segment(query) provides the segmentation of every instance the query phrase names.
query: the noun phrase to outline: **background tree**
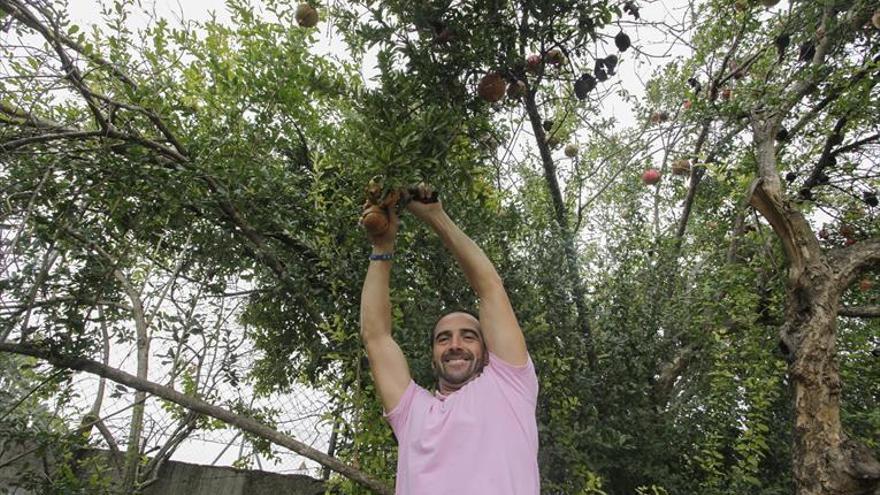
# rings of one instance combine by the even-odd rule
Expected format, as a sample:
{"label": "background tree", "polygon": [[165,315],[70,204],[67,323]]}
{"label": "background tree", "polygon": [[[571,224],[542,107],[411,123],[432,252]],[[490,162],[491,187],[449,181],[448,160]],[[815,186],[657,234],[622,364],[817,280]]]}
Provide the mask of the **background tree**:
{"label": "background tree", "polygon": [[[8,2],[0,4],[18,41],[5,45],[9,75],[3,82],[4,223],[10,234],[4,248],[4,296],[11,311],[4,314],[2,334],[6,348],[46,358],[58,365],[114,377],[115,370],[92,360],[75,360],[99,355],[109,336],[118,343],[137,341],[138,372],[123,383],[138,390],[132,402],[135,410],[125,443],[128,449],[122,491],[145,486],[162,460],[194,429],[217,427],[195,413],[171,409],[179,423],[169,442],[154,448],[142,427],[144,390],[169,400],[217,400],[213,388],[220,382],[233,383],[244,378],[234,358],[242,333],[230,336],[230,322],[243,315],[235,310],[236,298],[266,292],[286,301],[300,317],[281,322],[308,336],[295,355],[317,359],[318,334],[309,333],[331,316],[327,309],[319,312],[311,294],[327,286],[315,277],[332,259],[321,261],[299,230],[311,221],[298,213],[322,208],[306,184],[314,179],[311,159],[301,126],[311,126],[316,136],[331,134],[330,113],[345,111],[344,107],[321,107],[317,100],[339,98],[343,69],[324,65],[306,52],[307,31],[295,27],[292,11],[276,23],[257,21],[245,4],[229,4],[235,13],[236,30],[209,21],[197,35],[193,27],[171,27],[159,18],[137,34],[125,28],[131,5],[119,2],[105,12],[111,36],[96,29],[88,36],[67,20],[64,4]],[[239,428],[315,457],[322,454],[276,431],[267,436],[270,413],[231,403],[222,420],[260,418],[263,430],[251,419]],[[323,462],[384,493],[382,485],[331,459]],[[166,376],[150,376],[148,363],[159,354]],[[296,331],[279,337],[296,345]],[[262,218],[256,225],[242,204]],[[142,462],[142,453],[155,456],[150,463]],[[268,198],[281,198],[283,205],[269,203]],[[218,414],[196,407],[201,414]]]}
{"label": "background tree", "polygon": [[[783,288],[784,314],[772,326],[779,328],[780,349],[786,361],[793,402],[793,479],[796,493],[872,493],[880,479],[877,454],[846,433],[840,419],[841,384],[837,358],[838,320],[842,298],[859,279],[866,280],[862,288],[870,290],[869,272],[876,271],[878,257],[876,210],[877,167],[869,151],[876,146],[877,128],[871,114],[876,111],[876,29],[866,23],[873,14],[872,6],[862,3],[813,5],[795,4],[786,9],[766,10],[747,1],[733,5],[709,3],[695,13],[707,22],[695,33],[695,56],[679,67],[670,67],[664,77],[667,105],[685,101],[681,124],[699,131],[680,144],[679,153],[701,165],[692,169],[688,196],[678,234],[686,228],[692,198],[699,197],[707,179],[738,186],[742,191],[733,204],[750,203],[773,231],[771,247],[780,251],[776,269],[763,277],[776,277]],[[733,226],[736,232],[744,232],[747,225],[738,218]],[[845,354],[859,351],[844,347]],[[762,292],[770,296],[764,283]]]}

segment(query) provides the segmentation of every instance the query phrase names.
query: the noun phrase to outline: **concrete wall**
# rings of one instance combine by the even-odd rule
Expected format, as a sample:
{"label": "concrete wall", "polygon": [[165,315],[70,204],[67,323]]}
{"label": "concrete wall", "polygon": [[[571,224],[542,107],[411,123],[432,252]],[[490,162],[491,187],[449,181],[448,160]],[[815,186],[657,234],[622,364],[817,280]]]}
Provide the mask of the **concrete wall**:
{"label": "concrete wall", "polygon": [[[173,461],[167,461],[160,470],[158,480],[143,491],[144,495],[311,495],[323,495],[326,488],[322,482],[305,475],[285,475],[262,471],[237,469],[226,467],[205,466]],[[0,494],[21,495],[38,495],[17,486],[22,477],[22,472],[42,473],[56,462],[51,454],[44,455],[38,452],[30,452],[36,445],[12,444],[0,440]],[[106,472],[114,472],[110,452],[95,450],[85,455],[96,457],[91,460],[107,468]]]}
{"label": "concrete wall", "polygon": [[311,495],[322,495],[325,491],[324,483],[304,475],[287,475],[251,470],[244,470],[222,467],[202,466],[173,461],[169,461],[161,468],[157,482],[149,486],[143,495],[258,495],[262,494]]}

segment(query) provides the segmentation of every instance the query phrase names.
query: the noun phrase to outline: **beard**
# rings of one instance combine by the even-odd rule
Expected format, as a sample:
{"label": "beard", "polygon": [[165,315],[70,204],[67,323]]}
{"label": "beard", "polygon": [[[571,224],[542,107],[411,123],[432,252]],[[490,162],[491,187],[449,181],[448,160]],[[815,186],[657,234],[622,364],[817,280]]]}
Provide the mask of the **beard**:
{"label": "beard", "polygon": [[453,386],[465,384],[480,373],[485,365],[485,360],[482,356],[478,358],[468,351],[464,350],[457,351],[449,351],[441,356],[440,360],[434,362],[434,373],[437,379]]}

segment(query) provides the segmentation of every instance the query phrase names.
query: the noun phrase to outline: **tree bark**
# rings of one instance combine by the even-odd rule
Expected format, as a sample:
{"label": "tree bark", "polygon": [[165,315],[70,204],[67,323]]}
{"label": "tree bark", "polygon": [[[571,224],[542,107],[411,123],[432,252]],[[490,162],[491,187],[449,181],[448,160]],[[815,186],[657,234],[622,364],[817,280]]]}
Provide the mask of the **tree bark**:
{"label": "tree bark", "polygon": [[[127,448],[125,456],[124,471],[122,488],[125,493],[133,493],[137,478],[140,461],[140,442],[143,430],[146,395],[145,391],[139,390],[134,394],[134,402]],[[146,381],[148,374],[150,338],[148,332],[144,308],[139,294],[120,270],[116,269],[114,273],[115,277],[123,286],[132,303],[137,339],[137,378]]]}
{"label": "tree bark", "polygon": [[783,340],[790,349],[789,371],[794,393],[795,422],[794,426],[793,467],[797,495],[864,495],[880,493],[880,464],[867,447],[856,441],[848,439],[842,428],[840,417],[840,399],[841,383],[836,354],[837,311],[840,291],[829,265],[821,261],[806,267],[802,276],[790,283],[787,289],[786,322],[783,328]]}
{"label": "tree bark", "polygon": [[787,357],[794,399],[793,472],[797,495],[865,495],[880,494],[880,464],[867,447],[847,437],[842,428],[840,417],[840,399],[841,383],[835,347],[840,295],[864,267],[880,262],[880,240],[867,241],[860,246],[823,253],[810,225],[798,209],[784,197],[776,166],[776,150],[772,139],[778,127],[778,121],[755,116],[753,122],[754,144],[758,160],[759,176],[748,192],[752,205],[767,219],[780,239],[789,265],[786,287],[785,322],[780,332],[782,347]]}

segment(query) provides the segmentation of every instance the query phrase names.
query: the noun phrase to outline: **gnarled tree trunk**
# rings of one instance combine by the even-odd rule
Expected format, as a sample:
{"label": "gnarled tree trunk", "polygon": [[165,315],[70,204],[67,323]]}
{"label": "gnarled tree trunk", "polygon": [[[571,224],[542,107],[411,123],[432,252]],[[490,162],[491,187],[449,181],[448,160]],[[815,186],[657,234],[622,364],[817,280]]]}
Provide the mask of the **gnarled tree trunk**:
{"label": "gnarled tree trunk", "polygon": [[842,290],[832,269],[822,260],[814,266],[809,266],[796,280],[791,280],[787,289],[786,325],[781,334],[791,358],[789,369],[793,387],[795,423],[794,427],[793,468],[798,495],[829,494],[869,494],[880,493],[880,465],[866,446],[848,439],[842,430],[840,418],[840,398],[841,384],[835,345],[837,326],[836,321],[839,295]]}
{"label": "gnarled tree trunk", "polygon": [[782,242],[789,265],[786,292],[786,322],[780,331],[781,345],[787,356],[794,400],[793,473],[797,495],[880,495],[880,464],[867,447],[847,437],[842,428],[840,417],[840,401],[841,381],[836,355],[837,319],[840,295],[855,279],[861,270],[880,263],[880,240],[876,239],[848,247],[823,252],[806,219],[784,196],[776,168],[776,152],[773,139],[779,122],[766,121],[756,117],[753,121],[755,146],[758,158],[759,176],[749,191],[752,205],[767,219]]}

